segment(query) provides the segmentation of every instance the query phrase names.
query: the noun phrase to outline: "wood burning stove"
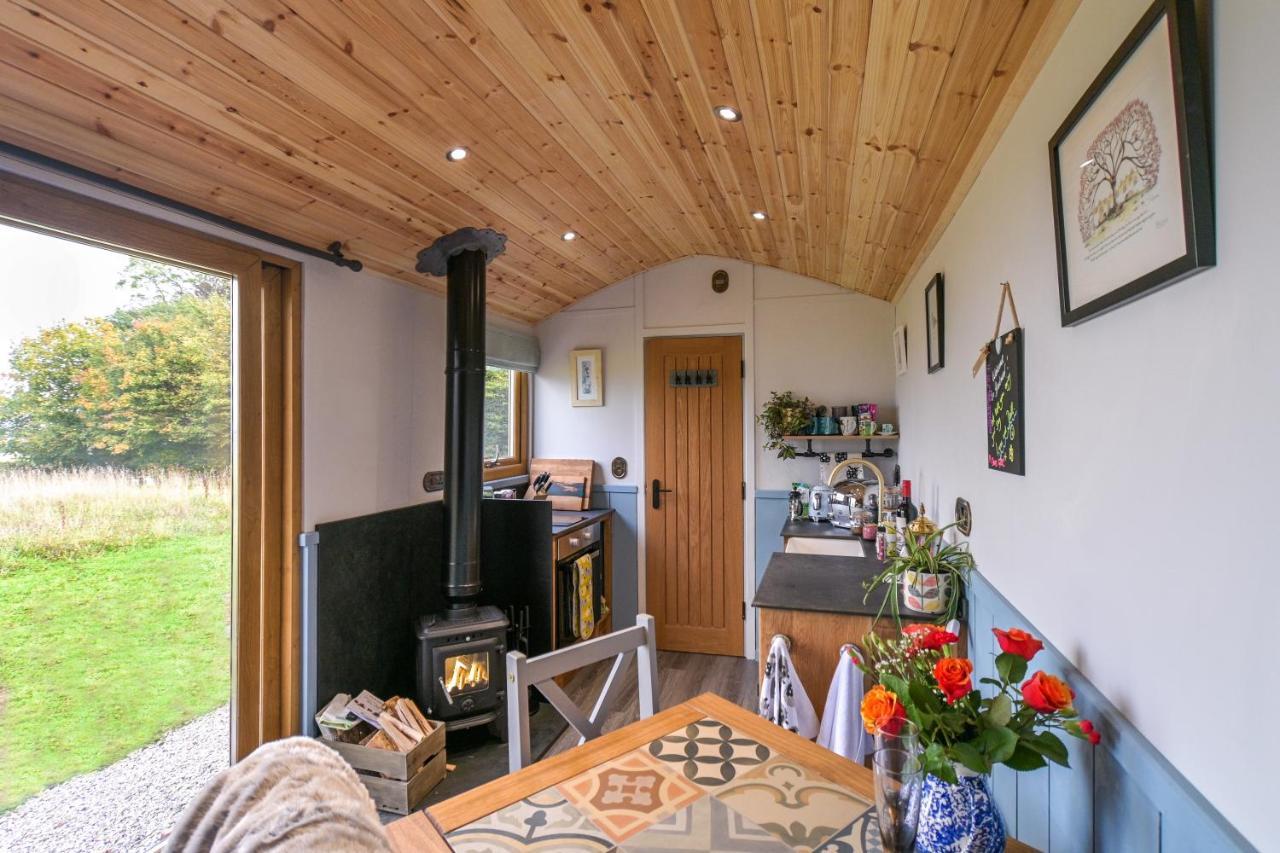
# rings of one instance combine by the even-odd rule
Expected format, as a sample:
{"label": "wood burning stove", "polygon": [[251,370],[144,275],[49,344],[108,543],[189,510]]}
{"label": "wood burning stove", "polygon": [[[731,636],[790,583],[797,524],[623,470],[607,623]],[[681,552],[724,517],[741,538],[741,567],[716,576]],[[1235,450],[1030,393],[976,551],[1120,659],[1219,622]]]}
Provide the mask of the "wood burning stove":
{"label": "wood burning stove", "polygon": [[489,229],[464,228],[440,238],[419,254],[416,270],[434,275],[447,275],[445,450],[445,508],[447,531],[443,592],[448,605],[443,613],[425,615],[418,620],[417,701],[428,715],[445,722],[450,730],[488,724],[497,735],[505,733],[505,658],[508,618],[494,606],[477,606],[482,589],[480,535],[483,483],[483,409],[484,405],[486,264],[504,250],[506,237]]}
{"label": "wood burning stove", "polygon": [[425,713],[432,718],[445,722],[448,728],[466,728],[497,722],[505,705],[505,661],[508,618],[496,607],[480,606],[471,617],[451,618],[446,614],[424,616],[417,622],[418,645],[417,695]]}

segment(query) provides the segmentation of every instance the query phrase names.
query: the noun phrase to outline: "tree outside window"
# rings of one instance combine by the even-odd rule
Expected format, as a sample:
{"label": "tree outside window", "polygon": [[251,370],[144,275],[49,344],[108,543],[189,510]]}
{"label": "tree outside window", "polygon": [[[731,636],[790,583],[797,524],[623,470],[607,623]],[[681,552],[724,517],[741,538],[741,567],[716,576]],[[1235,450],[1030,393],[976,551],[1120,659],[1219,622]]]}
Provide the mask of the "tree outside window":
{"label": "tree outside window", "polygon": [[527,473],[528,455],[527,426],[528,422],[527,405],[528,374],[505,368],[489,367],[486,369],[483,447],[486,473],[485,477],[490,480],[519,475]]}

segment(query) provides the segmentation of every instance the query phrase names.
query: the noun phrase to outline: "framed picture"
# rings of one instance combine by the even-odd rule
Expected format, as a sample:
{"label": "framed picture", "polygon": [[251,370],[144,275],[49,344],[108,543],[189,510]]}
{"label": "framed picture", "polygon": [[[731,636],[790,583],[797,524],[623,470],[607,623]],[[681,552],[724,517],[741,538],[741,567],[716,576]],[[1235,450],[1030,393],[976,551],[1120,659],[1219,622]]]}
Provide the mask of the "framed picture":
{"label": "framed picture", "polygon": [[907,330],[905,325],[900,325],[895,328],[893,332],[893,344],[896,375],[904,375],[907,371]]}
{"label": "framed picture", "polygon": [[1195,13],[1195,0],[1156,0],[1049,141],[1062,326],[1074,325],[1216,264],[1206,73]]}
{"label": "framed picture", "polygon": [[944,368],[945,329],[944,324],[944,286],[942,273],[937,273],[926,287],[925,300],[927,355],[928,372],[932,374]]}
{"label": "framed picture", "polygon": [[577,349],[571,352],[571,366],[573,379],[572,394],[572,406],[602,406],[604,402],[604,379],[602,367],[602,349]]}

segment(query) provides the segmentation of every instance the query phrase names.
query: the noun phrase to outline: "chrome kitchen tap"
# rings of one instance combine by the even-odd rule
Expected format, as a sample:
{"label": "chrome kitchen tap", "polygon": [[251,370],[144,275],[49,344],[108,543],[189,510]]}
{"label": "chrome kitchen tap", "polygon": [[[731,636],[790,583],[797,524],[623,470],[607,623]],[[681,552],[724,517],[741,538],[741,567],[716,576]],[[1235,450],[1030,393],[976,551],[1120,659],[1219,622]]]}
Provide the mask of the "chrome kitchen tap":
{"label": "chrome kitchen tap", "polygon": [[827,485],[834,487],[839,481],[845,470],[854,467],[865,467],[874,472],[878,484],[877,503],[877,524],[882,520],[884,511],[884,503],[885,481],[884,475],[876,465],[862,458],[853,458],[837,464],[833,469],[827,479]]}

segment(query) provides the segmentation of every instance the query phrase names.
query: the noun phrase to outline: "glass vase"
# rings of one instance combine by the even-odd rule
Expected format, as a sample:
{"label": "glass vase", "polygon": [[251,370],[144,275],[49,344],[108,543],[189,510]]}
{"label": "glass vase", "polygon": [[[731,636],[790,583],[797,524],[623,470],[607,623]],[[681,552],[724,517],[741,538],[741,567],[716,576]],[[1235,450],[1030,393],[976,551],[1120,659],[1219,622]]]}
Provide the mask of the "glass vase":
{"label": "glass vase", "polygon": [[921,763],[916,755],[903,749],[886,748],[875,751],[873,758],[873,766],[877,820],[884,853],[911,853],[915,839],[921,802],[922,770]]}
{"label": "glass vase", "polygon": [[926,776],[922,785],[920,811],[916,839],[916,850],[920,853],[1003,853],[1006,842],[1006,827],[990,790],[988,778],[957,765],[958,783],[952,784],[930,774]]}

